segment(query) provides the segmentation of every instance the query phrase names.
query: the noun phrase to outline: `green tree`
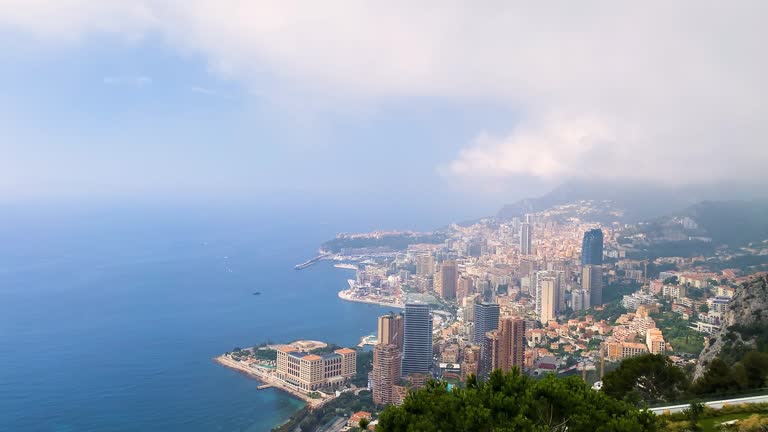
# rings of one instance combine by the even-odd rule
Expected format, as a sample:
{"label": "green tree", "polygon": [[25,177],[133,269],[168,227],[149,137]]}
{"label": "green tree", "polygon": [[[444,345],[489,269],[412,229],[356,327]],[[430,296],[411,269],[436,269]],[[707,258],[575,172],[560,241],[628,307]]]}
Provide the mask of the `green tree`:
{"label": "green tree", "polygon": [[729,365],[719,358],[712,360],[704,374],[696,381],[692,387],[693,393],[701,395],[708,394],[726,394],[734,392],[739,389],[739,385],[736,381],[733,373]]}
{"label": "green tree", "polygon": [[658,354],[647,354],[623,360],[617,369],[606,374],[603,380],[603,391],[608,395],[618,399],[631,400],[626,397],[631,395],[634,403],[637,399],[637,395],[644,402],[649,404],[674,400],[687,391],[689,384],[688,378],[683,370],[672,363],[668,357]]}
{"label": "green tree", "polygon": [[370,423],[370,419],[364,417],[360,419],[359,424],[359,428],[363,431],[367,430]]}
{"label": "green tree", "polygon": [[588,432],[634,432],[658,430],[656,417],[651,413],[587,388],[577,376],[561,379],[551,375],[539,380],[521,375],[516,369],[506,374],[498,370],[493,372],[487,381],[480,382],[473,378],[468,379],[466,388],[448,391],[445,384],[430,382],[424,389],[410,394],[401,406],[387,408],[381,414],[377,430],[385,432],[430,431],[477,431],[481,432],[502,431],[542,432],[549,431]]}
{"label": "green tree", "polygon": [[692,402],[689,407],[682,411],[688,420],[689,424],[688,431],[701,431],[702,429],[698,423],[701,416],[704,412],[705,408],[704,404],[700,402]]}

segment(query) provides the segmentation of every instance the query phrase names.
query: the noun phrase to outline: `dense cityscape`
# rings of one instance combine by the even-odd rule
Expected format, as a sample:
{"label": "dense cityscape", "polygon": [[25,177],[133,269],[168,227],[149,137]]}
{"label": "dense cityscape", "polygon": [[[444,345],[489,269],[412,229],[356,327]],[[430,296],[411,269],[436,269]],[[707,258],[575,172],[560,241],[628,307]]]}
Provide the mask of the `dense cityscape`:
{"label": "dense cityscape", "polygon": [[[245,370],[262,380],[299,396],[315,408],[346,392],[370,394],[373,412],[361,411],[337,430],[356,428],[361,417],[376,425],[376,410],[403,403],[407,396],[433,380],[460,387],[473,377],[486,381],[494,370],[518,370],[531,377],[578,376],[599,392],[604,374],[616,368],[622,360],[647,354],[665,355],[675,366],[694,368],[705,340],[718,332],[737,286],[759,275],[752,269],[725,268],[715,272],[711,263],[730,263],[734,255],[721,248],[711,256],[660,256],[638,260],[638,252],[670,241],[699,246],[711,244],[712,239],[703,237],[696,221],[689,217],[671,218],[649,231],[640,224],[602,223],[589,220],[595,213],[595,202],[584,201],[506,220],[488,218],[430,233],[398,232],[343,234],[322,246],[319,257],[297,266],[298,271],[323,260],[333,260],[339,271],[355,270],[355,276],[339,294],[343,300],[384,305],[394,310],[377,318],[377,334],[363,336],[359,347],[372,346],[371,363],[355,365],[355,349],[324,350],[302,342],[230,353],[223,357],[229,362],[233,357],[250,365]],[[736,254],[760,256],[767,250],[751,246]],[[273,360],[259,360],[260,349],[277,352]],[[354,385],[350,381],[358,372],[366,375]]]}

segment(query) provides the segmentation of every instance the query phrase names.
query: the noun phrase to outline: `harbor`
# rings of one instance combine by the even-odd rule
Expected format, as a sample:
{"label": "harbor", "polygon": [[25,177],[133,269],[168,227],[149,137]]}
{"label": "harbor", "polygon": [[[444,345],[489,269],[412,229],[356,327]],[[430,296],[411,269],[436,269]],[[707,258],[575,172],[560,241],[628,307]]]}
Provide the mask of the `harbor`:
{"label": "harbor", "polygon": [[293,267],[297,270],[301,270],[311,266],[312,265],[322,260],[326,259],[330,259],[333,255],[332,253],[321,253],[321,254],[311,259],[299,264],[298,264]]}

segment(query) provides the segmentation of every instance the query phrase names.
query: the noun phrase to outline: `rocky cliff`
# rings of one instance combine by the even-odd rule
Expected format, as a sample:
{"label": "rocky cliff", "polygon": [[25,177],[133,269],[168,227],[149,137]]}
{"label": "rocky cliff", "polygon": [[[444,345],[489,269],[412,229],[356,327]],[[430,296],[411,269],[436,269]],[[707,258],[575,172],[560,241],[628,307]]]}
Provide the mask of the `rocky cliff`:
{"label": "rocky cliff", "polygon": [[719,357],[731,364],[737,361],[748,351],[754,349],[764,350],[768,344],[768,277],[760,276],[739,286],[726,312],[719,332],[706,341],[698,362],[695,372],[695,378],[701,376],[709,363],[716,358]]}

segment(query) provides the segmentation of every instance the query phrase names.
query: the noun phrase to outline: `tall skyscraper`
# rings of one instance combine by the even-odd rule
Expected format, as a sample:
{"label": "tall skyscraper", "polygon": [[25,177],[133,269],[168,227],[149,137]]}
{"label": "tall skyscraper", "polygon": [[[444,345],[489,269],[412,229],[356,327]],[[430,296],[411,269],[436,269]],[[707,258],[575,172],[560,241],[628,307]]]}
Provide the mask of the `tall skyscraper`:
{"label": "tall skyscraper", "polygon": [[485,334],[490,331],[498,328],[500,309],[499,305],[495,303],[477,302],[474,306],[474,322],[473,343],[480,345],[483,344]]}
{"label": "tall skyscraper", "polygon": [[428,373],[432,364],[432,317],[429,306],[423,303],[408,303],[405,307],[404,336],[404,345],[402,365],[402,374],[406,375],[414,373]]}
{"label": "tall skyscraper", "polygon": [[536,303],[540,304],[539,321],[546,326],[549,321],[556,318],[556,293],[558,289],[557,279],[550,276],[542,278],[540,282],[540,301]]}
{"label": "tall skyscraper", "polygon": [[582,265],[603,265],[603,232],[598,227],[585,232],[583,237],[581,261]]}
{"label": "tall skyscraper", "polygon": [[524,363],[526,340],[526,328],[525,321],[518,317],[505,317],[500,320],[499,331],[501,338],[501,355],[498,367],[507,372],[516,366],[522,372]]}
{"label": "tall skyscraper", "polygon": [[456,298],[457,270],[457,265],[455,261],[447,261],[440,264],[440,282],[438,294],[445,300],[452,300]]}
{"label": "tall skyscraper", "polygon": [[535,310],[538,316],[540,317],[542,313],[542,281],[546,278],[550,278],[554,279],[555,286],[554,291],[554,297],[552,300],[554,307],[553,313],[556,314],[565,310],[565,290],[566,286],[565,277],[565,273],[561,271],[551,270],[543,270],[535,273],[535,290],[534,294],[535,302]]}
{"label": "tall skyscraper", "polygon": [[393,345],[397,346],[398,350],[402,351],[404,340],[404,319],[402,314],[389,313],[389,314],[378,317],[378,344],[383,345]]}
{"label": "tall skyscraper", "polygon": [[522,371],[524,366],[525,348],[525,321],[517,317],[505,317],[500,320],[499,327],[497,330],[490,331],[485,334],[481,348],[480,359],[478,370],[478,374],[482,377],[487,378],[493,370],[500,369],[506,372],[516,367]]}
{"label": "tall skyscraper", "polygon": [[522,255],[532,255],[532,227],[530,223],[525,222],[521,224],[520,233],[520,249]]}
{"label": "tall skyscraper", "polygon": [[399,382],[401,378],[401,368],[402,354],[396,345],[392,344],[379,344],[374,347],[373,354],[373,368],[372,372],[373,384],[373,401],[377,404],[391,404],[396,403],[397,395],[394,388]]}
{"label": "tall skyscraper", "polygon": [[603,292],[602,279],[602,267],[598,265],[586,265],[582,267],[582,287],[590,292],[590,306],[598,306],[603,304],[603,297],[602,290]]}

